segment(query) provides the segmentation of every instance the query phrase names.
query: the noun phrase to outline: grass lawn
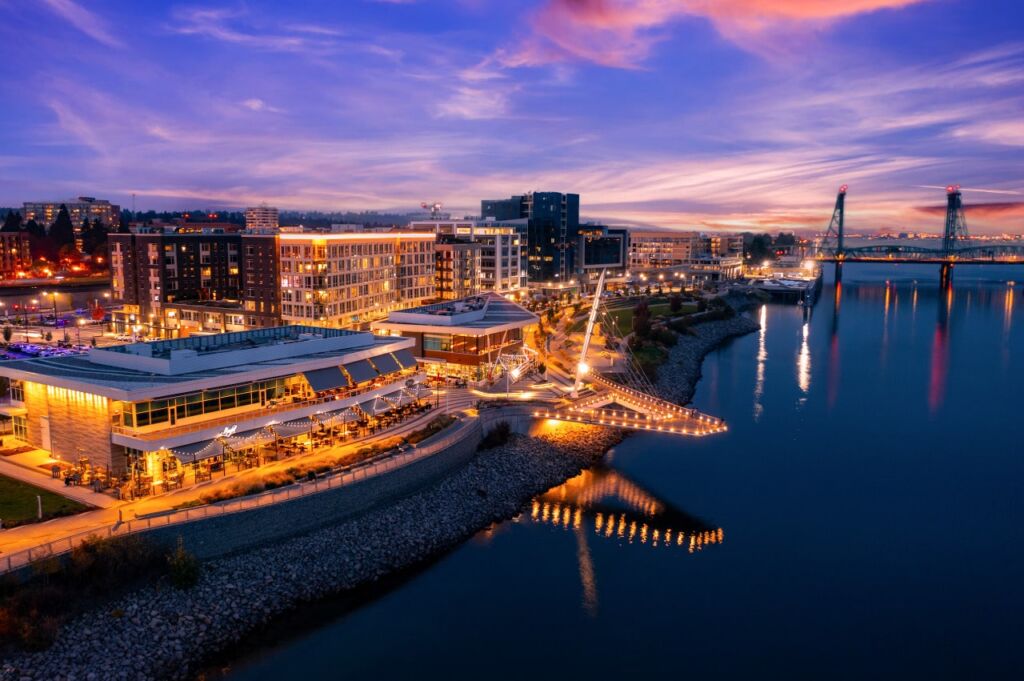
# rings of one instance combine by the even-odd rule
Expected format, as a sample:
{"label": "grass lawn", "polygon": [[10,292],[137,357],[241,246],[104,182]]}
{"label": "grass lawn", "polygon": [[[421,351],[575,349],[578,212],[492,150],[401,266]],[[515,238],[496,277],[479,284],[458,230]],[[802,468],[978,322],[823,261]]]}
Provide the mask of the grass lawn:
{"label": "grass lawn", "polygon": [[87,506],[40,488],[8,477],[0,476],[0,519],[5,527],[37,521],[37,495],[42,497],[43,519],[74,514],[86,510]]}
{"label": "grass lawn", "polygon": [[[632,331],[633,310],[636,304],[635,302],[627,306],[608,309],[606,314],[614,320],[620,335],[624,336]],[[671,315],[669,302],[652,302],[648,304],[652,318],[661,315]],[[568,328],[569,333],[585,331],[587,317],[585,316],[574,321]],[[679,314],[691,314],[697,311],[696,303],[684,302]],[[664,297],[656,300],[665,301]]]}

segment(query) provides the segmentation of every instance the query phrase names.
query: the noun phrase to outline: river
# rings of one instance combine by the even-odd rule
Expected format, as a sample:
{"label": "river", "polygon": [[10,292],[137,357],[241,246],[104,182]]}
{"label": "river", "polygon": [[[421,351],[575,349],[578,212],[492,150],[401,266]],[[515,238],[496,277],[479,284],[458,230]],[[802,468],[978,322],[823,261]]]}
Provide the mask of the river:
{"label": "river", "polygon": [[519,517],[480,534],[452,553],[361,600],[314,606],[255,640],[228,666],[227,677],[236,681],[270,678],[624,678],[641,675],[705,678],[1022,678],[1021,614],[1024,610],[1024,446],[1017,421],[1024,392],[1024,301],[1021,268],[958,267],[951,292],[939,292],[935,266],[846,266],[839,294],[828,281],[808,321],[796,306],[770,305],[753,311],[763,330],[733,341],[707,357],[694,405],[729,421],[729,433],[696,441],[642,433],[629,438],[608,456],[608,465],[540,498]]}

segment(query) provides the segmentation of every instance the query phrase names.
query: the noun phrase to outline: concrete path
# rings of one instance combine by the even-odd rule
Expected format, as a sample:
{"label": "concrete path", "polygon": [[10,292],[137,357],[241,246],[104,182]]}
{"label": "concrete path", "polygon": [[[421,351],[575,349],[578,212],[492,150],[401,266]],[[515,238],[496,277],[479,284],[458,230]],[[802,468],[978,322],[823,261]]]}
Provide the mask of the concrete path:
{"label": "concrete path", "polygon": [[[123,502],[80,488],[65,488],[62,481],[53,481],[45,475],[15,466],[0,469],[0,473],[6,474],[9,468],[19,469],[20,475],[29,476],[23,480],[42,487],[44,482],[54,482],[60,486],[52,491],[80,500],[67,494],[69,489],[87,496],[95,506],[103,507],[75,515],[0,531],[0,556],[20,551],[70,536],[112,525],[119,521],[170,510],[186,502],[197,500],[202,495],[249,481],[255,482],[266,475],[286,470],[297,465],[314,464],[336,458],[378,441],[399,436],[424,427],[431,420],[444,411],[444,395],[441,395],[441,410],[432,410],[388,430],[360,440],[321,450],[268,463],[260,467],[239,471],[179,490],[134,501]],[[475,404],[476,399],[464,390],[454,389],[450,399],[450,413],[457,413]]]}

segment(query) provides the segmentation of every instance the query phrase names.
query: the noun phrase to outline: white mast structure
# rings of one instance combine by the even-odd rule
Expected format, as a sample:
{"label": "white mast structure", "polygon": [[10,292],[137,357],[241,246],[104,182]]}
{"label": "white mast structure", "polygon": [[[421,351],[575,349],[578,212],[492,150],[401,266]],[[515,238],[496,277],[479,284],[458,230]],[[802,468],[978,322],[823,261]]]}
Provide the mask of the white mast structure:
{"label": "white mast structure", "polygon": [[599,278],[595,292],[582,345],[579,361],[576,366],[572,392],[570,397],[577,398],[580,390],[583,385],[583,377],[589,372],[590,368],[586,361],[587,354],[594,327],[597,317],[604,285],[607,269],[603,269]]}

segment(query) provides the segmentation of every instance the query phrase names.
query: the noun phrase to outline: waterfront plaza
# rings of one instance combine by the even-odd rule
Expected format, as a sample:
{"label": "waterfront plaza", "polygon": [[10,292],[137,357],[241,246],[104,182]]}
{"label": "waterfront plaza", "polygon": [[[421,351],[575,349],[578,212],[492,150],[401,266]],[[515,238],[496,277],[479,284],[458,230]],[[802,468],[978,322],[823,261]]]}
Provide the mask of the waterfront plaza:
{"label": "waterfront plaza", "polygon": [[104,487],[118,487],[133,495],[153,493],[205,479],[232,463],[239,467],[254,466],[301,448],[311,448],[375,429],[394,412],[407,410],[427,394],[412,351],[413,339],[345,330],[297,325],[92,349],[87,355],[44,358],[4,362],[0,374],[11,380],[10,397],[0,405],[0,413],[13,419],[14,443],[38,449]]}

